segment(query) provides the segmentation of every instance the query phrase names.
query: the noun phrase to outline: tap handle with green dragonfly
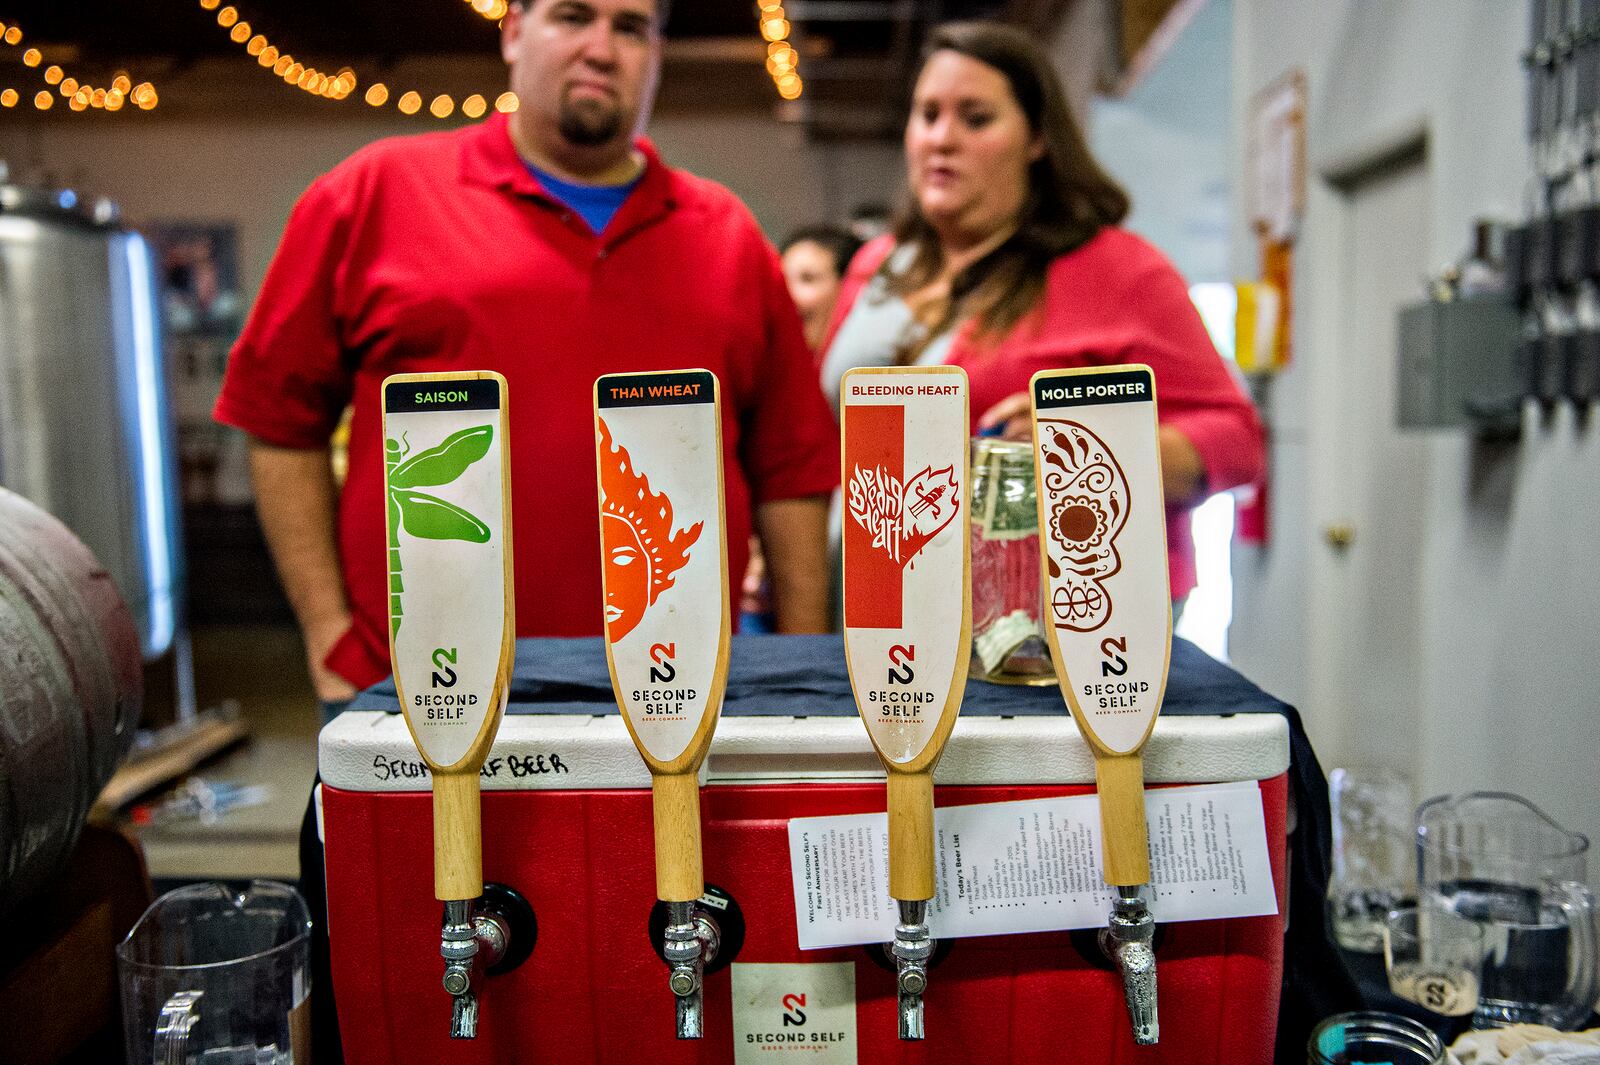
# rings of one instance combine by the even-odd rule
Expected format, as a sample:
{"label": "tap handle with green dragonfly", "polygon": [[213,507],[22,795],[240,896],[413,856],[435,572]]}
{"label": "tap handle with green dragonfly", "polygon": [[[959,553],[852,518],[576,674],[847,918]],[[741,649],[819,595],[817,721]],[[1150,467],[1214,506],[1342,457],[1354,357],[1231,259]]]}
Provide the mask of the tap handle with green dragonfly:
{"label": "tap handle with green dragonfly", "polygon": [[470,990],[475,952],[473,902],[483,894],[479,773],[504,712],[515,647],[514,601],[506,383],[496,372],[395,374],[382,387],[390,617],[390,650],[397,696],[418,751],[432,773],[435,895],[447,906],[442,951],[448,964],[445,982],[457,1002],[452,1034],[471,1035],[476,1026],[476,1001]]}

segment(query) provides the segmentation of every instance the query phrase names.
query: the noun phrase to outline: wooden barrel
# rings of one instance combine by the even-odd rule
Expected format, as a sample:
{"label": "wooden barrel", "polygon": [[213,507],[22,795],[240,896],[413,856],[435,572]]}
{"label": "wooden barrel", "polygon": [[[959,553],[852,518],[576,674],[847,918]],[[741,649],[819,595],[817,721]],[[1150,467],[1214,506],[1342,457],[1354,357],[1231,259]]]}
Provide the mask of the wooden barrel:
{"label": "wooden barrel", "polygon": [[0,917],[49,886],[71,855],[91,804],[130,748],[142,705],[142,663],[138,632],[109,573],[63,524],[21,496],[0,487]]}

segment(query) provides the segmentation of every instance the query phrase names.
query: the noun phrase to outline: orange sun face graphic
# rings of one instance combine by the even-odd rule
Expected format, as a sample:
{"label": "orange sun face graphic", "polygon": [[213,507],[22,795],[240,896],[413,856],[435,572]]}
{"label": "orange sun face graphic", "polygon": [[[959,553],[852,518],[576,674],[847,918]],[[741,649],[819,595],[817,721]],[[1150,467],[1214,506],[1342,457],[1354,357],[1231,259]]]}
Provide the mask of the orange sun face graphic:
{"label": "orange sun face graphic", "polygon": [[601,443],[601,525],[606,596],[605,615],[608,637],[614,644],[632,631],[661,594],[674,585],[674,576],[689,560],[689,550],[702,533],[704,522],[673,532],[673,504],[665,494],[653,492],[645,475],[635,471],[628,450],[615,444],[604,418],[598,419]]}

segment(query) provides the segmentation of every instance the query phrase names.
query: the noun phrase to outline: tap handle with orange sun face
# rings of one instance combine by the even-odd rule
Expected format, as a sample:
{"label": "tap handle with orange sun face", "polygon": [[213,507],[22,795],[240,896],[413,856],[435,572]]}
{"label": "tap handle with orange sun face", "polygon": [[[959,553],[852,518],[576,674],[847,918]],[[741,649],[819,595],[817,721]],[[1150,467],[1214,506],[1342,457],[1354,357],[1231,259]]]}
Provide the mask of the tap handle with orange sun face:
{"label": "tap handle with orange sun face", "polygon": [[714,733],[726,682],[731,626],[724,510],[720,394],[716,376],[702,369],[603,376],[595,385],[596,432],[606,648],[614,691],[627,728],[652,775],[657,897],[670,908],[665,953],[672,967],[671,987],[679,999],[679,1037],[698,1037],[701,946],[695,938],[693,905],[705,892],[701,843],[698,774]]}

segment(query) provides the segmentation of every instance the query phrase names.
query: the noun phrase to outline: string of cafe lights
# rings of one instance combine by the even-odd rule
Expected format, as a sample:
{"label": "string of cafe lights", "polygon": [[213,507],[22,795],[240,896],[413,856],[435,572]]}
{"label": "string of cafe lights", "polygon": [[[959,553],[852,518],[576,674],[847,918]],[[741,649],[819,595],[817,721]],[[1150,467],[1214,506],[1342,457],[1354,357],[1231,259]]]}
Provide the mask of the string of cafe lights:
{"label": "string of cafe lights", "polygon": [[[235,5],[222,6],[222,0],[198,0],[199,6],[206,11],[216,11],[217,24],[227,31],[232,42],[243,46],[246,53],[289,85],[313,95],[336,101],[348,99],[358,87],[358,79],[352,68],[347,65],[331,75],[296,60],[291,53],[272,43],[264,34],[255,31]],[[423,112],[423,93],[411,89],[394,95],[383,82],[373,82],[361,96],[369,106],[380,109],[393,99],[398,111],[408,117]],[[427,102],[427,113],[438,119],[448,118],[457,110],[457,103],[449,93],[439,93]],[[485,114],[490,104],[484,95],[472,94],[460,102],[460,109],[465,118],[476,119]],[[516,111],[517,99],[512,92],[503,92],[492,105],[501,112]],[[502,17],[505,12],[504,0],[469,0],[477,11],[479,3],[498,4]]]}
{"label": "string of cafe lights", "polygon": [[477,13],[487,20],[497,22],[508,13],[509,7],[507,0],[464,0]]}
{"label": "string of cafe lights", "polygon": [[803,90],[803,83],[798,72],[798,54],[788,40],[792,28],[780,0],[763,0],[759,6],[759,26],[762,37],[768,42],[768,54],[766,68],[782,98],[790,101],[798,99]]}
{"label": "string of cafe lights", "polygon": [[[159,95],[153,84],[147,81],[135,84],[125,72],[117,72],[109,86],[98,86],[72,78],[59,64],[51,64],[42,70],[42,79],[65,99],[70,110],[77,112],[91,110],[120,111],[128,102],[141,111],[153,110],[159,102]],[[19,26],[0,22],[0,43],[12,47],[21,47],[24,33]],[[31,69],[38,69],[43,63],[44,55],[37,47],[27,47],[21,55],[22,64]],[[23,96],[14,87],[0,88],[0,107],[9,109],[17,106]],[[48,89],[36,91],[31,100],[37,110],[48,111],[54,106],[55,98]]]}

